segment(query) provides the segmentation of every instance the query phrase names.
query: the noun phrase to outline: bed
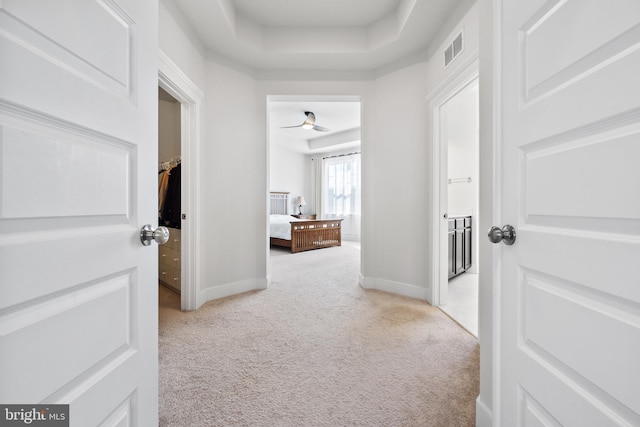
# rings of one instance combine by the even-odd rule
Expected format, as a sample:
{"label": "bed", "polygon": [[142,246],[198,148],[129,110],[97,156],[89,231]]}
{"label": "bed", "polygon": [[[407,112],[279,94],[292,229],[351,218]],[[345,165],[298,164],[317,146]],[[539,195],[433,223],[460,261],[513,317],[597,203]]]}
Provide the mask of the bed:
{"label": "bed", "polygon": [[341,246],[341,227],[342,219],[318,220],[309,220],[296,218],[287,214],[289,204],[288,197],[288,193],[282,192],[270,193],[270,241],[271,245],[290,248],[291,253],[336,246]]}

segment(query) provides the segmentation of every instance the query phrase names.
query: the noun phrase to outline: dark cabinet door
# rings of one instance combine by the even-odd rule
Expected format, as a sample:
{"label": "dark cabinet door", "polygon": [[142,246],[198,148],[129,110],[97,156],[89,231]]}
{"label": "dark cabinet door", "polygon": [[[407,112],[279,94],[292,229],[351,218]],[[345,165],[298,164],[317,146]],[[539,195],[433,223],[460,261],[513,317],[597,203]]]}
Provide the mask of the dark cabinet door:
{"label": "dark cabinet door", "polygon": [[449,279],[462,273],[471,267],[472,263],[472,238],[471,217],[449,219],[448,230],[448,277]]}
{"label": "dark cabinet door", "polygon": [[465,228],[464,233],[464,269],[466,270],[470,268],[472,263],[472,235],[471,228]]}
{"label": "dark cabinet door", "polygon": [[464,250],[463,252],[464,246],[464,229],[460,230],[456,230],[455,233],[455,274],[458,274],[464,271]]}
{"label": "dark cabinet door", "polygon": [[456,274],[455,271],[455,231],[449,231],[448,234],[448,278],[452,277]]}

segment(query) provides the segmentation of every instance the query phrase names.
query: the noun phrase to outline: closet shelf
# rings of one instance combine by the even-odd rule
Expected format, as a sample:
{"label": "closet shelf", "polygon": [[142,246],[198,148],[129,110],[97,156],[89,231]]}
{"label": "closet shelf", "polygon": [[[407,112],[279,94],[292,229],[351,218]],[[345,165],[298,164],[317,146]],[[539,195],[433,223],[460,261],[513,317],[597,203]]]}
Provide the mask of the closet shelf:
{"label": "closet shelf", "polygon": [[180,164],[181,164],[181,158],[182,157],[178,156],[164,162],[161,162],[159,165],[160,170],[168,170]]}

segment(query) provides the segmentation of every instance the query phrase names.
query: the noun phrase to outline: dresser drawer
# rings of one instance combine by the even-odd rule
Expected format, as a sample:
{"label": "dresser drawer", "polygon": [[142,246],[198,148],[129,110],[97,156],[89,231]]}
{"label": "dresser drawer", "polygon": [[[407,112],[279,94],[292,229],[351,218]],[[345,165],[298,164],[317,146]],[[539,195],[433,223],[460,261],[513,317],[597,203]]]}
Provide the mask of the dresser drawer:
{"label": "dresser drawer", "polygon": [[169,239],[165,245],[163,246],[168,247],[180,251],[181,245],[181,231],[180,229],[172,228],[168,228],[170,234]]}
{"label": "dresser drawer", "polygon": [[164,265],[176,268],[180,269],[181,265],[180,251],[176,249],[169,247],[167,245],[163,245],[159,247],[159,261],[160,265]]}
{"label": "dresser drawer", "polygon": [[175,268],[164,265],[160,265],[159,270],[159,280],[163,283],[173,288],[178,291],[180,291],[180,270]]}

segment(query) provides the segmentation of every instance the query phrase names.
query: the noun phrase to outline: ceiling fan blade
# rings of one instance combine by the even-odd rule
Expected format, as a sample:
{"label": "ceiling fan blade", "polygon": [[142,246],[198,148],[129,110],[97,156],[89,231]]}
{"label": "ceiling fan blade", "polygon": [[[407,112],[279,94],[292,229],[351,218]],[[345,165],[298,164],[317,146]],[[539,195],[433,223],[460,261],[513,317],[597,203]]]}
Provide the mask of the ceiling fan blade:
{"label": "ceiling fan blade", "polygon": [[326,132],[330,131],[329,129],[315,124],[316,118],[314,112],[305,111],[306,118],[302,124],[294,126],[287,126],[279,127],[283,129],[288,128],[295,128],[312,129],[319,132]]}
{"label": "ceiling fan blade", "polygon": [[289,126],[281,126],[280,128],[284,129],[287,128],[299,128],[303,126],[305,124],[299,124],[301,125]]}
{"label": "ceiling fan blade", "polygon": [[320,132],[329,132],[330,130],[330,129],[317,125],[314,124],[312,128],[314,130]]}

